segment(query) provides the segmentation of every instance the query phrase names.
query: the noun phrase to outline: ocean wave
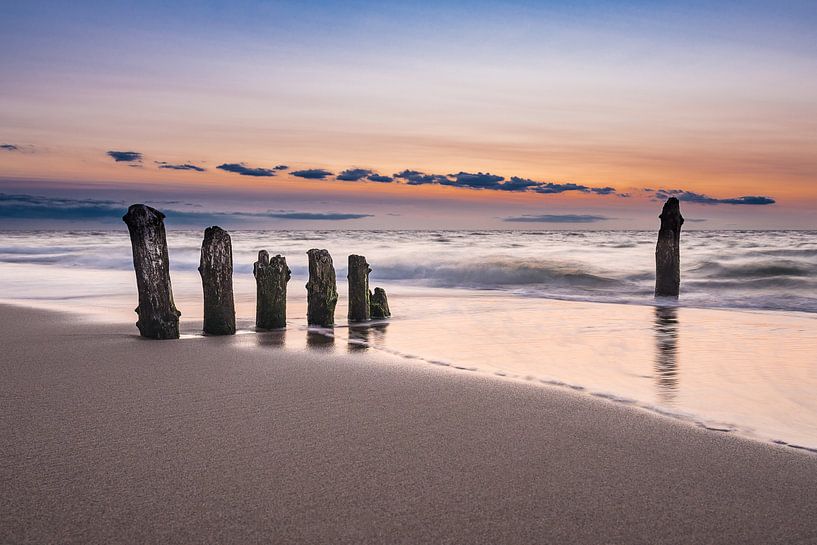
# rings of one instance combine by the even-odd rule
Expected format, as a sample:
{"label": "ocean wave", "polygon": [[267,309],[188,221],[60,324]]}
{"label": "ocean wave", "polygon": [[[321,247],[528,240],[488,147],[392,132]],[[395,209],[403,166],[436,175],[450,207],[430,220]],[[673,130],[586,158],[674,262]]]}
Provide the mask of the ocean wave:
{"label": "ocean wave", "polygon": [[748,279],[788,277],[817,277],[817,264],[802,261],[790,260],[756,260],[756,261],[737,263],[729,263],[714,261],[704,262],[689,270],[707,278]]}
{"label": "ocean wave", "polygon": [[385,280],[422,280],[441,287],[453,287],[490,288],[541,284],[591,288],[612,287],[623,283],[619,279],[603,276],[576,264],[531,260],[503,259],[493,259],[453,262],[449,261],[428,262],[421,264],[404,262],[379,264],[376,270],[377,278]]}

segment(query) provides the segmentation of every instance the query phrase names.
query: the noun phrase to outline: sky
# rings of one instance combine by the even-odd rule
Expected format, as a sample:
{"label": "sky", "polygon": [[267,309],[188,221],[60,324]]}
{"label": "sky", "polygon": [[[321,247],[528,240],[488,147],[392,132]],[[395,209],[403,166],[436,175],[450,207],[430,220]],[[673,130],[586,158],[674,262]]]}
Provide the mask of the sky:
{"label": "sky", "polygon": [[227,226],[341,229],[653,229],[664,198],[678,196],[690,228],[817,229],[817,5],[814,1],[434,2],[105,1],[47,2],[3,3],[0,37],[0,228],[112,225],[121,228],[121,210],[132,202],[147,202],[169,212],[168,226],[193,227],[215,218]]}

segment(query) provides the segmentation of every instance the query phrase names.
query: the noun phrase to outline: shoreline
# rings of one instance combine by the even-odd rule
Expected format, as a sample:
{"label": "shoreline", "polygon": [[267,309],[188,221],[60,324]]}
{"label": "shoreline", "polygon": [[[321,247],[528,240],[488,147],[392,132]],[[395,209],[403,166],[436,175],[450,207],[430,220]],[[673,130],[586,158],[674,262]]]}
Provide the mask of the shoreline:
{"label": "shoreline", "polygon": [[[421,349],[405,352],[385,344],[373,345],[365,332],[385,328],[395,322],[399,324],[401,318],[350,325],[341,320],[331,331],[306,325],[305,317],[291,318],[287,329],[274,331],[256,330],[253,321],[245,317],[238,317],[236,336],[249,336],[290,333],[288,342],[282,336],[279,346],[302,352],[316,346],[332,347],[346,343],[356,351],[370,350],[383,358],[398,360],[403,364],[447,368],[456,371],[466,371],[485,377],[559,390],[601,400],[607,403],[639,410],[652,415],[706,430],[728,434],[762,444],[788,448],[811,454],[817,454],[817,443],[804,442],[779,434],[760,433],[746,421],[713,418],[713,414],[706,414],[679,407],[665,405],[640,398],[634,392],[618,391],[551,374],[528,374],[511,371],[501,365],[487,365],[483,362],[470,362],[447,359]],[[5,307],[66,314],[77,318],[84,323],[102,328],[119,327],[136,336],[135,317],[128,321],[122,313],[113,314],[102,312],[81,312],[77,309],[53,304],[27,305],[21,301],[0,301],[0,308]],[[201,332],[201,317],[183,317],[181,324],[181,339],[185,341],[198,340],[202,342],[209,336]],[[740,314],[746,314],[744,309],[693,309],[688,310],[705,316],[736,311]],[[574,307],[593,306],[597,303],[552,300],[557,306]],[[784,318],[769,310],[755,310],[747,314]],[[798,319],[797,313],[786,312],[792,317]],[[807,314],[799,319],[817,318]],[[302,337],[301,342],[293,341],[292,337]],[[482,294],[481,297],[492,298],[492,294]],[[648,308],[667,308],[656,305]],[[623,303],[610,303],[630,307]]]}
{"label": "shoreline", "polygon": [[6,355],[2,396],[7,409],[0,417],[0,428],[5,438],[0,538],[13,543],[60,542],[338,542],[475,543],[479,542],[776,543],[815,538],[817,525],[809,510],[817,501],[817,458],[807,453],[706,430],[623,405],[556,388],[427,365],[410,365],[368,352],[334,354],[318,344],[302,352],[280,347],[275,334],[206,338],[202,342],[142,341],[127,327],[69,320],[62,314],[0,305]]}

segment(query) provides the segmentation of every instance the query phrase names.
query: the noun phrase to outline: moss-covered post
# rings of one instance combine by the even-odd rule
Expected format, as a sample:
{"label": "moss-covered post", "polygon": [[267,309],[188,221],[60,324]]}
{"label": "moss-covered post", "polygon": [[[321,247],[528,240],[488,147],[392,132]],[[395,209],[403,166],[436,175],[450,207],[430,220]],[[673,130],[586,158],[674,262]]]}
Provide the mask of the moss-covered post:
{"label": "moss-covered post", "polygon": [[370,295],[371,318],[380,319],[385,318],[389,318],[391,315],[385,290],[379,287],[376,287],[373,294]]}
{"label": "moss-covered post", "polygon": [[349,255],[348,260],[348,320],[351,322],[360,322],[370,320],[371,314],[370,305],[369,274],[371,270],[364,256],[356,255]]}
{"label": "moss-covered post", "polygon": [[655,296],[678,297],[680,285],[680,233],[684,220],[680,212],[680,205],[678,199],[671,196],[666,202],[660,215],[661,222],[655,254],[656,260],[656,273]]}
{"label": "moss-covered post", "polygon": [[204,299],[204,320],[203,331],[208,334],[215,335],[232,335],[236,332],[234,299],[232,278],[233,270],[232,251],[230,234],[215,225],[205,230],[201,251],[201,256],[199,270],[202,280]]}
{"label": "moss-covered post", "polygon": [[257,285],[256,327],[262,329],[278,329],[286,327],[286,307],[287,283],[291,277],[291,272],[283,256],[277,255],[270,259],[269,253],[265,250],[260,250],[258,256],[258,261],[254,263],[253,273],[255,277]]}
{"label": "moss-covered post", "polygon": [[334,312],[338,296],[336,285],[336,277],[331,256],[326,249],[311,249],[307,252],[309,263],[309,279],[306,285],[308,301],[307,316],[308,324],[323,327],[334,327]]}
{"label": "moss-covered post", "polygon": [[169,269],[169,262],[165,228],[163,222],[164,214],[144,204],[135,204],[130,206],[122,220],[127,224],[131,241],[138,293],[138,306],[135,310],[138,315],[137,326],[142,337],[157,339],[174,339],[179,337],[179,317],[181,313],[176,309],[173,298]]}

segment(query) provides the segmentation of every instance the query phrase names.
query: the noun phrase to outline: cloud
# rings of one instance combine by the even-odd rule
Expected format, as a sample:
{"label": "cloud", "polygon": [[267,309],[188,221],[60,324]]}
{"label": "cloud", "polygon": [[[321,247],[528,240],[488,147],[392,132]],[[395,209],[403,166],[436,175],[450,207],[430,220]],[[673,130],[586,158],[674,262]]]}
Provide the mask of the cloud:
{"label": "cloud", "polygon": [[341,172],[336,178],[337,180],[344,181],[358,181],[365,177],[369,176],[374,173],[368,169],[361,169],[358,168],[354,169],[348,169]]}
{"label": "cloud", "polygon": [[451,182],[445,175],[427,174],[413,170],[404,170],[401,172],[393,174],[393,178],[405,180],[408,185],[440,184],[449,183]]}
{"label": "cloud", "polygon": [[254,167],[249,167],[242,163],[225,163],[218,166],[215,168],[245,176],[260,177],[268,177],[275,176],[275,170],[266,168]]}
{"label": "cloud", "polygon": [[374,173],[367,176],[367,180],[374,182],[383,183],[389,183],[393,181],[393,177],[378,174]]}
{"label": "cloud", "polygon": [[525,191],[530,188],[535,187],[542,183],[533,180],[517,177],[511,177],[509,180],[503,183],[501,188],[506,191]]}
{"label": "cloud", "polygon": [[460,171],[458,174],[449,174],[448,177],[454,179],[444,182],[440,182],[444,185],[448,185],[478,189],[501,189],[501,183],[505,177],[486,173],[479,172],[477,173],[469,173]]}
{"label": "cloud", "polygon": [[765,196],[746,196],[727,198],[716,198],[703,194],[677,189],[659,189],[654,191],[646,190],[648,192],[653,192],[656,199],[661,200],[665,200],[671,197],[676,197],[680,201],[700,204],[715,205],[721,204],[738,205],[770,205],[776,203],[775,199]]}
{"label": "cloud", "polygon": [[324,169],[305,169],[291,172],[290,175],[308,179],[324,179],[328,177],[333,175],[333,173]]}
{"label": "cloud", "polygon": [[416,185],[433,184],[472,189],[517,192],[534,192],[542,194],[557,194],[569,191],[574,191],[604,195],[617,195],[623,197],[630,196],[627,194],[620,194],[612,187],[593,187],[572,183],[562,183],[542,182],[514,176],[507,180],[502,176],[479,172],[475,173],[461,172],[454,174],[445,175],[428,174],[414,170],[405,170],[394,175],[395,179],[404,180],[407,185]]}
{"label": "cloud", "polygon": [[370,214],[342,213],[329,212],[325,213],[311,212],[268,212],[266,216],[280,219],[301,220],[328,220],[332,221],[358,219],[369,217],[374,217]]}
{"label": "cloud", "polygon": [[279,165],[274,166],[273,169],[276,170],[280,171],[281,170],[286,170],[289,168],[288,165],[279,164]]}
{"label": "cloud", "polygon": [[142,153],[138,152],[130,151],[122,151],[110,150],[105,153],[116,161],[114,162],[141,162],[143,157]]}
{"label": "cloud", "polygon": [[156,161],[156,163],[160,169],[185,170],[191,171],[202,172],[206,171],[206,169],[193,164],[188,163],[180,164],[174,164],[163,162]]}
{"label": "cloud", "polygon": [[[123,201],[95,199],[80,199],[19,194],[8,194],[0,193],[0,222],[11,220],[61,221],[119,223],[129,205]],[[220,223],[227,225],[257,223],[266,219],[329,221],[354,220],[373,216],[369,214],[330,212],[317,212],[282,210],[269,210],[265,212],[238,212],[185,210],[161,208],[170,225],[202,226]],[[155,204],[179,204],[196,207],[199,205],[174,201],[146,201]]]}
{"label": "cloud", "polygon": [[20,147],[16,145],[12,144],[0,144],[0,150],[9,151],[20,151]]}
{"label": "cloud", "polygon": [[610,218],[602,216],[569,214],[557,215],[551,215],[546,214],[542,215],[525,215],[508,217],[502,218],[503,221],[508,222],[541,223],[592,223],[609,220]]}

